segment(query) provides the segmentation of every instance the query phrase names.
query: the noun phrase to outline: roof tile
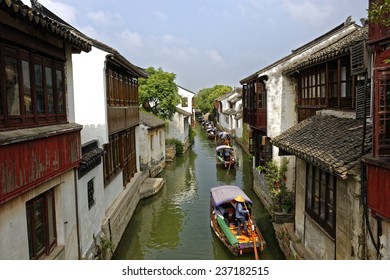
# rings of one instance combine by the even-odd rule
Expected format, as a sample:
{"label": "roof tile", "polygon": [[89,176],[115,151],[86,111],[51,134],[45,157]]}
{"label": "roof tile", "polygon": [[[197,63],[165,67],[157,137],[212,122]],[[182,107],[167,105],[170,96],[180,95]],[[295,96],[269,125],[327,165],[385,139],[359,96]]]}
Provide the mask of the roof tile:
{"label": "roof tile", "polygon": [[[340,176],[350,174],[350,170],[354,168],[359,163],[361,156],[361,147],[363,128],[363,124],[362,120],[343,118],[332,116],[315,115],[299,123],[272,139],[271,143],[283,150],[297,156],[326,171]],[[371,149],[372,134],[371,125],[367,126],[364,154],[368,153]]]}

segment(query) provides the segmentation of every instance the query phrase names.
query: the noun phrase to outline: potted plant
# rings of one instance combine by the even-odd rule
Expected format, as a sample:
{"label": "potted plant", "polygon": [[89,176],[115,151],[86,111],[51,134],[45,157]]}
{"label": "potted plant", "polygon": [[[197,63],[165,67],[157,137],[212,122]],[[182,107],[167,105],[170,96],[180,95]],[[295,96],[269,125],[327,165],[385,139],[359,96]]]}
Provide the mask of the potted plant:
{"label": "potted plant", "polygon": [[293,206],[293,201],[290,192],[285,191],[281,194],[280,198],[281,208],[284,214],[285,213],[289,213],[291,210]]}

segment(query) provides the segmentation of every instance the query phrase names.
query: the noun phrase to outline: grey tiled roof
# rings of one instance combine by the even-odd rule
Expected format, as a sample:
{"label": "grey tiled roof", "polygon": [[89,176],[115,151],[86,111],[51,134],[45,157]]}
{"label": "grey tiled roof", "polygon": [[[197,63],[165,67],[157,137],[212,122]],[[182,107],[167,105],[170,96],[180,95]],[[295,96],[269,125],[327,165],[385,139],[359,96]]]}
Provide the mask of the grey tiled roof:
{"label": "grey tiled roof", "polygon": [[151,128],[156,128],[160,127],[165,126],[165,125],[164,121],[155,116],[151,114],[146,113],[142,111],[139,112],[140,118],[140,123],[141,123]]}
{"label": "grey tiled roof", "polygon": [[176,112],[177,112],[185,116],[186,117],[188,117],[192,115],[191,113],[180,108],[176,107]]}
{"label": "grey tiled roof", "polygon": [[313,54],[308,57],[298,61],[282,70],[284,74],[288,74],[293,72],[304,68],[309,66],[332,58],[340,55],[349,53],[352,46],[360,42],[368,40],[368,26],[362,27],[353,32],[334,43],[324,48]]}
{"label": "grey tiled roof", "polygon": [[134,75],[138,77],[148,78],[148,73],[143,69],[132,64],[115,49],[105,44],[82,33],[66,22],[64,21],[36,0],[31,0],[33,11],[47,18],[50,18],[53,22],[57,22],[61,24],[66,28],[87,41],[91,43],[91,45],[108,52],[113,55],[107,56],[114,60],[118,60],[122,64]]}
{"label": "grey tiled roof", "polygon": [[[354,174],[354,168],[357,168],[361,157],[361,144],[362,140],[363,124],[362,120],[344,118],[340,118],[333,116],[327,116],[315,115],[297,124],[271,140],[272,144],[287,152],[296,156],[330,173],[344,177],[346,174]],[[372,132],[371,125],[367,126],[364,154],[366,154],[371,150]]]}
{"label": "grey tiled roof", "polygon": [[69,42],[73,46],[83,51],[88,52],[91,50],[91,44],[86,40],[80,36],[71,28],[62,22],[53,19],[40,13],[34,9],[26,5],[22,1],[12,0],[0,0],[0,9],[17,18],[33,26],[37,29],[39,29],[63,40]]}
{"label": "grey tiled roof", "polygon": [[232,109],[227,109],[225,110],[221,113],[228,115],[235,114],[236,112],[236,110]]}

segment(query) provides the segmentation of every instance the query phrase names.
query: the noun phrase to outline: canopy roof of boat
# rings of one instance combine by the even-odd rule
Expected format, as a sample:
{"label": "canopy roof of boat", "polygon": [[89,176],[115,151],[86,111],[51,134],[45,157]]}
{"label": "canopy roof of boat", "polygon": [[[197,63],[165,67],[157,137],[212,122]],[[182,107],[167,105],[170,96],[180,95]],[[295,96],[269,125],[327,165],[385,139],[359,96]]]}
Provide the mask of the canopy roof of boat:
{"label": "canopy roof of boat", "polygon": [[216,151],[223,149],[229,149],[233,150],[235,149],[231,146],[227,145],[221,145],[217,147],[216,146]]}
{"label": "canopy roof of boat", "polygon": [[253,203],[249,197],[242,191],[242,189],[237,186],[231,185],[221,185],[223,186],[212,187],[210,190],[210,197],[212,205],[216,207],[218,207],[223,204],[231,201],[236,197],[240,195],[241,196],[245,199],[245,202],[250,203],[248,204],[253,205]]}

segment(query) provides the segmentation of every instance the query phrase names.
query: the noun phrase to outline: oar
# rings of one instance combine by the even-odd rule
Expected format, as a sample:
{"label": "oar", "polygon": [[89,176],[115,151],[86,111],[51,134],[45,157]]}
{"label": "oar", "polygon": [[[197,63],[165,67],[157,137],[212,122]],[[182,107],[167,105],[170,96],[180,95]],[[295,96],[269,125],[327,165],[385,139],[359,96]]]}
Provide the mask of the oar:
{"label": "oar", "polygon": [[248,220],[250,224],[251,229],[251,233],[253,241],[254,247],[254,251],[256,260],[259,260],[258,251],[257,253],[256,239],[255,228],[249,211],[245,202],[244,201],[244,206],[248,213]]}

